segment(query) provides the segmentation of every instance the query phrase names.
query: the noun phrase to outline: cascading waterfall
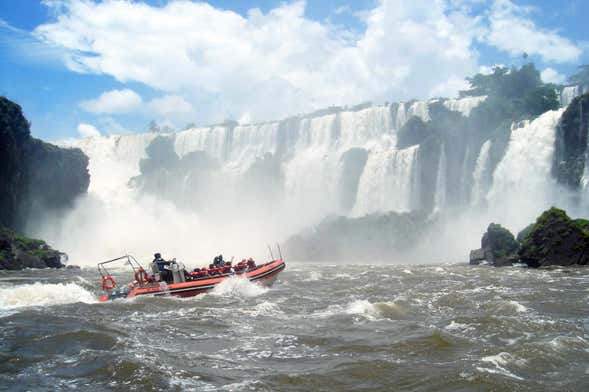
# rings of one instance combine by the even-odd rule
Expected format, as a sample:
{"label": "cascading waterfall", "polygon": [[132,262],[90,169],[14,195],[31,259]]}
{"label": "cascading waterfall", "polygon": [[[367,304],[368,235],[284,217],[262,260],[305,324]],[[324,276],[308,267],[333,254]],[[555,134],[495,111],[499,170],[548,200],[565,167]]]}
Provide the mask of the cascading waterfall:
{"label": "cascading waterfall", "polygon": [[560,100],[561,106],[565,107],[569,105],[572,101],[576,97],[589,92],[589,85],[579,86],[581,85],[574,85],[570,86],[564,87],[560,95]]}
{"label": "cascading waterfall", "polygon": [[[428,102],[415,101],[396,105],[371,106],[356,110],[335,110],[313,115],[296,117],[284,121],[242,125],[227,124],[189,129],[171,134],[140,134],[91,138],[65,142],[60,144],[80,148],[90,157],[91,183],[88,196],[75,211],[62,220],[60,232],[42,236],[74,256],[116,254],[122,249],[139,254],[146,251],[145,244],[160,244],[176,254],[198,257],[217,253],[221,249],[237,245],[247,252],[270,240],[279,239],[318,222],[330,214],[360,215],[391,211],[404,212],[421,209],[422,183],[418,145],[400,149],[396,147],[397,133],[412,115],[429,122]],[[181,210],[171,202],[129,187],[129,179],[140,174],[139,163],[146,155],[146,147],[158,136],[171,138],[176,152],[181,158],[193,152],[201,151],[220,164],[216,177],[221,177],[223,195],[212,193],[198,199],[197,209],[208,210],[207,202],[221,196],[225,198],[215,221],[211,222],[195,211]],[[244,189],[237,188],[241,178],[255,162],[270,153],[279,163],[281,202],[271,207],[262,200],[256,209],[242,202]],[[482,199],[489,184],[484,183],[490,146],[488,141],[481,148],[474,173],[468,172],[466,164],[474,159],[467,156],[463,165],[461,184],[465,187],[474,179],[473,201]],[[442,144],[437,167],[434,200],[436,212],[447,207],[448,152]],[[365,159],[359,168],[357,183],[343,180],[349,174],[344,171],[343,155],[353,150],[361,151]],[[486,97],[469,97],[461,99],[442,101],[446,107],[467,116]],[[83,247],[78,254],[72,251],[72,241],[83,242],[69,233],[94,230],[95,244]],[[341,201],[342,185],[356,193],[351,205],[343,206]],[[541,159],[550,162],[550,152],[546,150]],[[189,181],[188,177],[168,180]],[[512,154],[508,153],[505,160],[513,160]],[[188,183],[182,189],[191,192]],[[270,209],[266,214],[260,216],[260,211]],[[122,229],[112,230],[113,223]],[[181,196],[190,201],[190,194]],[[88,210],[96,210],[91,217]],[[195,252],[195,238],[199,244]]]}
{"label": "cascading waterfall", "polygon": [[381,211],[395,211],[406,212],[415,208],[415,200],[419,200],[418,188],[416,188],[415,171],[419,146],[416,145],[403,150],[383,149],[371,151],[359,184],[358,202],[352,214],[359,216]]}
{"label": "cascading waterfall", "polygon": [[481,103],[486,100],[487,96],[477,96],[473,97],[468,97],[457,99],[448,99],[444,101],[444,106],[453,111],[460,112],[463,116],[468,117],[471,111]]}
{"label": "cascading waterfall", "polygon": [[447,169],[447,161],[445,147],[443,142],[440,147],[440,154],[436,179],[436,184],[434,202],[435,200],[434,209],[435,212],[441,211],[446,205],[446,201],[447,189],[446,185]]}
{"label": "cascading waterfall", "polygon": [[487,197],[491,211],[497,215],[504,217],[504,223],[513,228],[520,229],[531,222],[542,210],[550,206],[556,199],[556,185],[551,173],[553,158],[555,147],[556,127],[564,109],[546,112],[532,122],[525,122],[521,128],[512,128],[509,144],[504,157],[498,165],[493,174],[493,182]]}
{"label": "cascading waterfall", "polygon": [[488,139],[481,147],[476,163],[474,172],[473,173],[473,185],[471,197],[471,205],[475,206],[480,204],[484,199],[489,185],[487,179],[487,175],[489,168],[490,149],[492,142]]}

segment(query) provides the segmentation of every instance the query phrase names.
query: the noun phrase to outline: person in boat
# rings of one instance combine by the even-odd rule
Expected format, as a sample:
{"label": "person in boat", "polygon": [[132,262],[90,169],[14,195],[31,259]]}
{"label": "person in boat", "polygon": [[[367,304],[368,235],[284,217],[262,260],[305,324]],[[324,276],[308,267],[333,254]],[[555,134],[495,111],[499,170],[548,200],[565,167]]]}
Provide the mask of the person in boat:
{"label": "person in boat", "polygon": [[[154,259],[152,263],[152,272],[157,267],[157,273],[159,273],[160,279],[162,281],[168,282],[172,280],[172,272],[168,269],[171,264],[171,262],[163,259],[160,253],[154,254]],[[155,268],[154,267],[155,264]]]}
{"label": "person in boat", "polygon": [[225,263],[223,259],[223,255],[221,254],[214,258],[213,263],[214,267],[220,267],[225,265]]}
{"label": "person in boat", "polygon": [[247,264],[247,268],[250,270],[256,268],[256,266],[255,261],[251,258],[249,258],[246,263]]}

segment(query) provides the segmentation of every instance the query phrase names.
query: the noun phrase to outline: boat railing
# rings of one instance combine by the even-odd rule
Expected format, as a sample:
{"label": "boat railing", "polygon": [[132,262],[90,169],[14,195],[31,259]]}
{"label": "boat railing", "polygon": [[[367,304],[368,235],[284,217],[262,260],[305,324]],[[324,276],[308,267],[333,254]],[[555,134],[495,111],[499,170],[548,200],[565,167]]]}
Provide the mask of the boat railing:
{"label": "boat railing", "polygon": [[139,271],[144,269],[139,262],[131,255],[125,255],[116,258],[101,262],[97,264],[99,272],[103,278],[107,277],[111,275],[106,266],[106,265],[122,261],[124,261],[123,265],[129,265],[133,271],[133,274],[135,274]]}

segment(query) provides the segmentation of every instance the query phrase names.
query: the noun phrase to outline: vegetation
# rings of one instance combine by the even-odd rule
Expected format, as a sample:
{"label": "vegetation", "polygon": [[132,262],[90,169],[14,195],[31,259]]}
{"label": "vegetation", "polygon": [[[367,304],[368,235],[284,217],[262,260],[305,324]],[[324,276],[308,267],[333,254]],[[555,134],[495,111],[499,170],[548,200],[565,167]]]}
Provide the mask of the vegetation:
{"label": "vegetation", "polygon": [[549,110],[558,109],[559,103],[555,86],[551,84],[543,84],[539,72],[532,62],[519,68],[513,67],[509,69],[505,67],[495,67],[490,75],[479,74],[467,79],[471,88],[460,92],[461,97],[486,95],[488,99],[472,111],[471,118],[476,122],[489,124],[489,128],[495,128],[502,122],[506,120],[517,121],[522,119],[535,117]]}
{"label": "vegetation", "polygon": [[23,227],[27,218],[47,209],[59,209],[69,206],[79,194],[85,193],[89,184],[88,159],[79,149],[63,149],[31,137],[30,132],[30,125],[23,115],[20,106],[4,97],[0,97],[0,154],[2,161],[0,168],[0,224],[17,230]]}
{"label": "vegetation", "polygon": [[586,251],[589,247],[589,221],[583,220],[572,220],[564,210],[552,207],[539,217],[522,243],[518,253],[522,261],[532,267],[537,267],[551,265],[570,265],[579,264],[584,265],[589,263],[589,255]]}
{"label": "vegetation", "polygon": [[519,249],[519,245],[512,233],[508,230],[499,224],[491,223],[488,227],[487,231],[484,235],[482,241],[482,248],[487,248],[491,249],[493,256],[497,259],[506,257],[514,254]]}
{"label": "vegetation", "polygon": [[532,231],[534,227],[534,223],[532,223],[519,232],[516,239],[520,244],[524,242]]}
{"label": "vegetation", "polygon": [[42,240],[25,237],[6,228],[0,227],[0,269],[16,270],[26,268],[58,268],[63,267],[61,261],[62,253],[53,249]]}

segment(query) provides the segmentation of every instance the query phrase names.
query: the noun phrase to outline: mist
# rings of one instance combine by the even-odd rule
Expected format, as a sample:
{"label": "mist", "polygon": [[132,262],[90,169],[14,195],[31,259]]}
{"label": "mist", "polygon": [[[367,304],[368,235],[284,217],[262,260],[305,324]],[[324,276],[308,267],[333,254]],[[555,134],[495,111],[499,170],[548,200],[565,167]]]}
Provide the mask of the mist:
{"label": "mist", "polygon": [[[87,195],[78,199],[73,209],[58,213],[47,212],[30,221],[27,230],[68,253],[72,264],[86,266],[127,253],[147,262],[156,251],[168,258],[175,257],[189,266],[205,266],[219,253],[227,259],[249,257],[268,260],[267,244],[283,243],[287,257],[303,260],[377,261],[414,263],[465,262],[470,248],[477,248],[482,234],[490,222],[501,223],[516,234],[552,204],[581,215],[583,202],[556,182],[551,173],[554,158],[558,124],[564,109],[550,110],[531,121],[515,123],[501,135],[483,133],[471,115],[485,100],[485,96],[450,100],[438,100],[329,109],[276,122],[242,125],[231,123],[170,133],[150,133],[119,136],[100,136],[60,142],[64,147],[79,147],[88,155],[91,180]],[[312,247],[321,247],[321,257],[307,249]]]}

